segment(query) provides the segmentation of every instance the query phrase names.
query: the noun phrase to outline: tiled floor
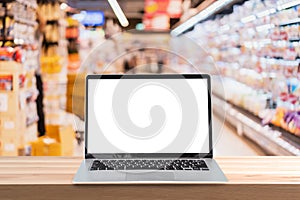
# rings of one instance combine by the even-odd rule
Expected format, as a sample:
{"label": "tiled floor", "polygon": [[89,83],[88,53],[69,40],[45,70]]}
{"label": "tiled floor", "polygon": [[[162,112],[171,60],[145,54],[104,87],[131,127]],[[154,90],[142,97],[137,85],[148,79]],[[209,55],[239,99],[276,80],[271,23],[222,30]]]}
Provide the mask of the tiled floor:
{"label": "tiled floor", "polygon": [[[260,149],[252,142],[246,138],[237,134],[235,129],[228,124],[224,123],[219,134],[214,146],[214,154],[217,156],[261,156],[265,155],[263,151]],[[214,126],[221,127],[222,123],[216,116],[214,119]]]}

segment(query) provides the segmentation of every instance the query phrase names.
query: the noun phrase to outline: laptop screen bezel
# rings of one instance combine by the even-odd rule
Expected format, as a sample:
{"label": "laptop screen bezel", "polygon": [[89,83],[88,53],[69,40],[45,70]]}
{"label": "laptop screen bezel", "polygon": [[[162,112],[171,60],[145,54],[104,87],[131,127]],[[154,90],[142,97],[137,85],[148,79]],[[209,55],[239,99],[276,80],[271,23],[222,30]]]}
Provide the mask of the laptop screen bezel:
{"label": "laptop screen bezel", "polygon": [[[132,75],[118,74],[115,75],[111,74],[106,74],[102,75],[86,75],[85,106],[85,159],[95,159],[95,158],[99,159],[134,158],[213,158],[212,135],[212,119],[211,96],[211,77],[207,74],[136,74]],[[183,77],[186,79],[207,79],[208,104],[208,112],[209,134],[209,153],[200,153],[202,152],[196,153],[110,153],[112,154],[106,153],[88,153],[88,110],[88,84],[89,80],[94,79],[154,79],[182,79]]]}

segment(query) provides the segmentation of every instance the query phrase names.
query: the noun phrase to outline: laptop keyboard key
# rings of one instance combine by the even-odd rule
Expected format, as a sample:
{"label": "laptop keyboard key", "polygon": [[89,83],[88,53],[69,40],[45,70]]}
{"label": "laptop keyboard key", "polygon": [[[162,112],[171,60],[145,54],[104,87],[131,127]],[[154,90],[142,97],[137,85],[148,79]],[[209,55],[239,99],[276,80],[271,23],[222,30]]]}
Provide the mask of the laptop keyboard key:
{"label": "laptop keyboard key", "polygon": [[190,170],[200,170],[207,171],[209,170],[205,162],[206,161],[200,160],[132,160],[128,159],[130,160],[95,160],[92,164],[92,165],[90,169],[91,171],[100,170]]}

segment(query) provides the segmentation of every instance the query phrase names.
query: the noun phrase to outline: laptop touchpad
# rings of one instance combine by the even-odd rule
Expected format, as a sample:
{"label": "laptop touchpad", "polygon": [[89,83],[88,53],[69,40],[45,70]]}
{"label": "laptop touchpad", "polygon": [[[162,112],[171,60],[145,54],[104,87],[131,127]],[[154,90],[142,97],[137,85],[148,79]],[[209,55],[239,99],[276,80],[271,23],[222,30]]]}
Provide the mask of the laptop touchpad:
{"label": "laptop touchpad", "polygon": [[137,172],[128,172],[126,175],[126,180],[129,181],[173,181],[175,180],[175,176],[173,172],[165,172],[167,171],[159,172],[143,172],[139,171]]}

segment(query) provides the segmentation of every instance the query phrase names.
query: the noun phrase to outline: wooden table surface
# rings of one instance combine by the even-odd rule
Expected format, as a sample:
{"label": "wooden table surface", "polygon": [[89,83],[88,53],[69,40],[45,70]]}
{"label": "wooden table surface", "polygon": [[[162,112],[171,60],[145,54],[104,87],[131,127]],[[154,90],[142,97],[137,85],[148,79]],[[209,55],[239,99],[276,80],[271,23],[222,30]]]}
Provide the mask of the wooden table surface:
{"label": "wooden table surface", "polygon": [[78,168],[82,158],[76,157],[0,157],[0,199],[72,199],[116,199],[200,199],[204,198],[211,199],[273,199],[300,199],[300,157],[220,157],[216,159],[222,169],[230,182],[223,184],[191,184],[187,185],[179,184],[156,184],[140,185],[136,184],[104,185],[72,185],[72,179]]}

